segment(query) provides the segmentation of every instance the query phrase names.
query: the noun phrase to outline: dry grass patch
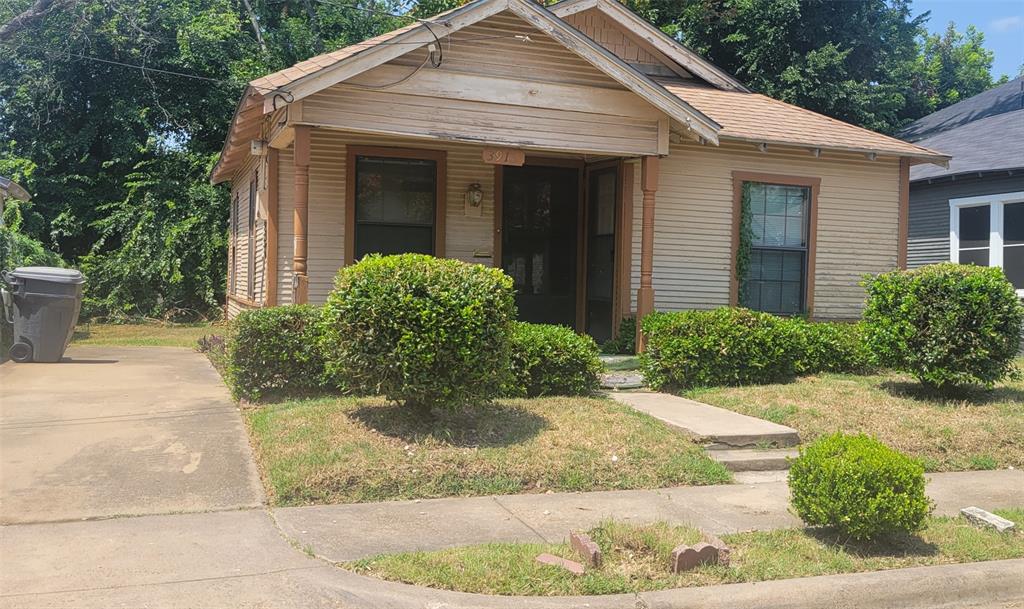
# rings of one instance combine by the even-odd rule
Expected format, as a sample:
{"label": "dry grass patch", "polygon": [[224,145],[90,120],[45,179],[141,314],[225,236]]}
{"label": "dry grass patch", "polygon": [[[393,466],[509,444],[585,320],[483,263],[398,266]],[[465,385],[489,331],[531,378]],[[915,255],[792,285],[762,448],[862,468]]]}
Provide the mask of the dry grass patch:
{"label": "dry grass patch", "polygon": [[864,432],[901,451],[923,459],[928,471],[950,471],[1024,466],[1024,382],[1010,382],[991,391],[970,391],[955,399],[945,399],[929,394],[911,377],[893,373],[864,376],[829,374],[806,377],[784,384],[692,390],[684,394],[693,399],[793,427],[798,430],[805,442],[833,432]]}
{"label": "dry grass patch", "polygon": [[[873,544],[847,545],[822,530],[795,529],[727,535],[722,538],[732,549],[730,566],[706,566],[678,575],[669,571],[671,549],[680,544],[692,544],[700,540],[700,532],[692,528],[661,523],[639,526],[607,521],[589,532],[603,551],[603,565],[578,577],[558,568],[537,563],[534,557],[543,552],[578,560],[568,544],[492,544],[435,551],[385,555],[350,563],[347,567],[367,575],[406,583],[467,592],[508,595],[586,595],[639,592],[671,588],[767,580],[1024,557],[1024,532],[1002,533],[978,529],[957,518],[932,518],[923,532]],[[1024,509],[996,511],[1001,515],[1019,523],[1024,517]]]}
{"label": "dry grass patch", "polygon": [[432,420],[425,420],[407,409],[376,398],[326,398],[289,401],[246,411],[246,417],[266,485],[274,502],[281,505],[360,502],[402,499],[539,492],[653,488],[677,485],[725,483],[732,478],[722,466],[706,457],[697,445],[652,418],[606,399],[554,398],[511,400],[450,413],[440,413]]}
{"label": "dry grass patch", "polygon": [[207,323],[197,323],[181,324],[153,322],[141,324],[115,324],[89,323],[77,325],[73,339],[73,344],[80,345],[123,346],[165,346],[195,348],[199,339],[210,334],[223,333],[223,326]]}

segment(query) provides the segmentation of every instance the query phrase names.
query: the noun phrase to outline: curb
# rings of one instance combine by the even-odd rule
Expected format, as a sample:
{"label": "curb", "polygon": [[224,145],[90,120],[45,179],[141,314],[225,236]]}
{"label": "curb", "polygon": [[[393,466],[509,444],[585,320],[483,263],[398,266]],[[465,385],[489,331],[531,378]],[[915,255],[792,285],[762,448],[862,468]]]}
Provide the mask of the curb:
{"label": "curb", "polygon": [[763,609],[767,607],[774,609],[937,609],[959,607],[978,607],[1024,600],[1024,559],[908,568],[883,571],[676,589],[653,592],[599,596],[550,597],[495,596],[447,591],[385,581],[340,570],[328,586],[342,589],[347,600],[357,607],[400,609],[491,609],[501,607],[513,607],[527,609]]}

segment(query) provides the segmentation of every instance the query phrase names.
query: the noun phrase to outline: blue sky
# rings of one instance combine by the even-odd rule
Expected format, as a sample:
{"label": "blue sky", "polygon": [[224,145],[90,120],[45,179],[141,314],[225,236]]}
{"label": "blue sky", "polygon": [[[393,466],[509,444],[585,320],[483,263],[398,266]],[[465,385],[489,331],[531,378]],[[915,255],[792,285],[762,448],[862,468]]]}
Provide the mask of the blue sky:
{"label": "blue sky", "polygon": [[928,29],[933,32],[944,31],[948,22],[955,21],[958,31],[964,31],[969,24],[974,25],[985,34],[985,46],[994,52],[993,75],[998,78],[1002,73],[1014,78],[1024,60],[1024,0],[913,0],[911,7],[914,16],[930,10],[931,17],[927,25]]}

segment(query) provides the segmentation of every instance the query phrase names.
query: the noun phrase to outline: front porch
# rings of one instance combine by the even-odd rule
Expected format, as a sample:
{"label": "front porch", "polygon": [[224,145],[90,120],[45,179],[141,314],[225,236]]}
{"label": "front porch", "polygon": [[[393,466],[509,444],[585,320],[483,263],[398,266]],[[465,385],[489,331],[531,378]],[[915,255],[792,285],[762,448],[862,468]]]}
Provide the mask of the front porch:
{"label": "front porch", "polygon": [[[602,342],[616,335],[621,318],[635,313],[638,302],[653,302],[650,280],[653,255],[653,218],[658,158],[531,150],[360,133],[297,124],[286,148],[270,148],[254,167],[254,206],[266,224],[254,227],[256,246],[252,256],[252,298],[230,298],[236,308],[324,301],[338,269],[371,253],[423,253],[503,268],[515,281],[520,317],[526,321],[567,325]],[[645,256],[643,230],[646,211],[651,231]],[[246,247],[235,247],[238,258],[250,258]],[[239,199],[235,217],[245,215]],[[643,285],[645,258],[647,286]]]}

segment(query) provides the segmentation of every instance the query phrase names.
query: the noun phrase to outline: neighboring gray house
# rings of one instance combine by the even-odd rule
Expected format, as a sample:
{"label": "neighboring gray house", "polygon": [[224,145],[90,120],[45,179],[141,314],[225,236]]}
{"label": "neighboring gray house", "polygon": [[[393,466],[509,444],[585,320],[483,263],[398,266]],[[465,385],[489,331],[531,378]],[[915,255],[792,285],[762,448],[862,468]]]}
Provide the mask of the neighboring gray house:
{"label": "neighboring gray house", "polygon": [[909,268],[945,261],[1001,266],[1020,294],[1024,297],[1024,78],[1019,78],[927,116],[909,125],[901,134],[901,138],[953,156],[948,168],[932,165],[915,165],[910,170],[908,264]]}

